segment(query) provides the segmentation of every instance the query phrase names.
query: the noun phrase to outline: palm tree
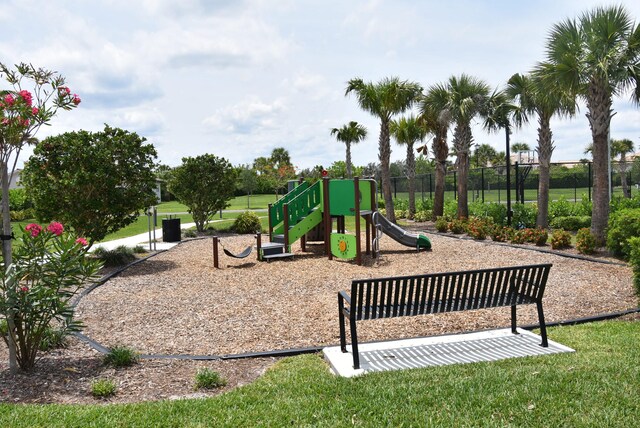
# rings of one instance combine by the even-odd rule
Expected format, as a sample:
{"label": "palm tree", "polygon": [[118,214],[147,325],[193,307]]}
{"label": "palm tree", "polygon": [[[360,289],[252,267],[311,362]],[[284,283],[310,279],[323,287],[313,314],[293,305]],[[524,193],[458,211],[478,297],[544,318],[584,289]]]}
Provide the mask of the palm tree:
{"label": "palm tree", "polygon": [[447,159],[449,155],[449,148],[447,142],[447,136],[449,125],[451,121],[451,115],[448,109],[448,90],[445,84],[437,84],[430,87],[425,96],[423,96],[420,102],[420,114],[419,119],[424,125],[434,136],[432,143],[432,151],[435,161],[435,181],[433,213],[433,221],[443,215],[444,207],[444,202],[445,182],[447,166]]}
{"label": "palm tree", "polygon": [[609,7],[597,7],[590,11],[582,14],[577,20],[568,19],[553,26],[547,45],[546,61],[538,65],[539,73],[555,81],[568,92],[585,100],[593,144],[593,167],[594,181],[592,222],[591,229],[599,245],[604,243],[609,214],[608,168],[609,164],[608,139],[613,112],[612,105],[612,97],[620,94],[629,88],[633,88],[632,97],[636,102],[640,101],[640,70],[638,66],[640,59],[640,31],[623,6],[611,6]]}
{"label": "palm tree", "polygon": [[423,141],[427,134],[427,129],[412,115],[406,118],[404,117],[396,121],[390,121],[390,132],[394,137],[398,144],[402,144],[406,145],[407,152],[406,163],[406,172],[408,180],[409,200],[409,219],[413,219],[416,211],[415,204],[415,165],[414,142]]}
{"label": "palm tree", "polygon": [[347,178],[352,179],[352,173],[351,150],[351,144],[356,144],[366,138],[367,134],[367,130],[363,125],[359,124],[355,121],[350,121],[348,125],[344,125],[340,128],[333,128],[331,131],[331,135],[335,135],[338,141],[346,144],[346,168]]}
{"label": "palm tree", "polygon": [[467,193],[470,152],[473,139],[471,127],[471,120],[485,109],[489,96],[489,86],[482,80],[463,74],[459,77],[451,76],[448,82],[448,97],[447,108],[451,115],[453,123],[455,123],[453,140],[453,144],[456,154],[456,164],[458,176],[458,210],[457,214],[458,218],[468,218],[468,197]]}
{"label": "palm tree", "polygon": [[476,147],[472,156],[472,159],[475,160],[475,167],[486,167],[490,165],[497,156],[498,154],[495,148],[487,144],[481,144]]}
{"label": "palm tree", "polygon": [[[531,76],[518,74],[514,74],[508,81],[506,92],[507,96],[519,111],[521,123],[528,122],[530,114],[536,114],[538,121],[538,144],[536,150],[538,154],[539,171],[538,196],[538,210],[536,225],[543,228],[548,228],[548,216],[550,173],[550,167],[551,159],[554,148],[550,123],[552,116],[571,116],[575,114],[576,108],[575,99],[559,88],[555,87],[555,82],[547,80],[543,75],[535,74]],[[512,144],[512,151],[530,151],[528,145],[522,143]]]}
{"label": "palm tree", "polygon": [[402,113],[411,108],[422,92],[422,88],[418,83],[400,80],[396,77],[382,79],[379,83],[365,82],[359,78],[352,79],[348,82],[345,94],[355,93],[358,103],[363,110],[367,111],[380,119],[379,152],[379,158],[381,165],[382,188],[385,202],[387,217],[390,221],[395,222],[395,217],[390,180],[390,156],[391,152],[389,126],[392,117],[397,114]]}
{"label": "palm tree", "polygon": [[612,157],[620,156],[619,165],[619,170],[621,181],[623,193],[624,197],[629,198],[631,197],[630,190],[627,181],[626,173],[627,169],[627,163],[626,154],[634,152],[634,145],[632,141],[628,139],[623,139],[619,140],[611,140],[611,147]]}

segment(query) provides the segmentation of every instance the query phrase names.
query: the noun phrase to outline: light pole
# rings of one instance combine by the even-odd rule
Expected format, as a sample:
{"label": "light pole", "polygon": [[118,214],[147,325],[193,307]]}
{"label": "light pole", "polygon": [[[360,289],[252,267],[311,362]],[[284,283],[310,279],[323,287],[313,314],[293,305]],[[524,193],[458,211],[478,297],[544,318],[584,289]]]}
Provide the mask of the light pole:
{"label": "light pole", "polygon": [[512,217],[513,214],[511,208],[511,190],[510,167],[510,125],[508,119],[505,126],[506,148],[506,189],[507,193],[506,197],[507,205],[507,225],[511,227]]}

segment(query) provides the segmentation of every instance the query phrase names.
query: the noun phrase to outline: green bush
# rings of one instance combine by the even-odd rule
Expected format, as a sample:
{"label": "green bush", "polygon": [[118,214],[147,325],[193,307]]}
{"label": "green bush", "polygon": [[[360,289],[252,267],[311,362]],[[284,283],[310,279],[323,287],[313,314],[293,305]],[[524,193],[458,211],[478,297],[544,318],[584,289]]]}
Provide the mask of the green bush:
{"label": "green bush", "polygon": [[403,219],[408,217],[408,210],[396,209],[394,211],[396,219]]}
{"label": "green bush", "polygon": [[454,218],[457,217],[457,202],[456,200],[448,199],[450,200],[445,200],[443,210],[443,216],[450,218]]}
{"label": "green bush", "polygon": [[571,247],[571,234],[566,231],[561,229],[557,229],[552,232],[551,241],[550,241],[552,249],[562,249]]}
{"label": "green bush", "polygon": [[595,236],[591,233],[589,228],[581,228],[576,235],[576,249],[582,254],[593,254],[595,250],[596,246],[596,241]]}
{"label": "green bush", "polygon": [[494,203],[489,203],[475,202],[469,205],[469,209],[470,215],[478,217],[486,218],[490,218],[494,224],[499,225],[505,225],[507,218],[507,212],[506,205],[502,204]]}
{"label": "green bush", "polygon": [[116,267],[126,265],[136,260],[134,250],[124,245],[121,245],[112,250],[108,250],[103,247],[98,247],[94,249],[93,254],[94,257],[102,261],[105,267]]}
{"label": "green bush", "polygon": [[630,247],[628,243],[629,238],[640,236],[640,208],[625,208],[617,211],[610,215],[607,232],[607,248],[615,255],[627,259],[630,254]]}
{"label": "green bush", "polygon": [[512,220],[512,224],[519,228],[531,228],[536,226],[537,208],[537,204],[523,204],[517,203],[512,206],[513,215]]}
{"label": "green bush", "polygon": [[434,200],[428,198],[423,200],[418,200],[416,203],[416,211],[431,211],[433,210]]}
{"label": "green bush", "polygon": [[128,367],[132,365],[137,363],[139,358],[139,354],[131,348],[124,346],[114,346],[116,347],[110,348],[109,352],[104,357],[104,364],[112,366],[118,368],[124,367]]}
{"label": "green bush", "polygon": [[394,210],[405,210],[405,211],[409,209],[409,203],[407,199],[397,199],[393,198],[394,206]]}
{"label": "green bush", "polygon": [[116,394],[117,388],[115,382],[111,380],[107,379],[99,379],[92,382],[91,387],[91,393],[94,397],[99,398],[107,398],[112,396]]}
{"label": "green bush", "polygon": [[591,216],[565,216],[563,217],[556,217],[550,221],[550,226],[555,229],[561,229],[573,231],[576,231],[582,228],[586,228],[590,227],[591,223]]}
{"label": "green bush", "polygon": [[184,229],[182,232],[183,237],[188,238],[193,238],[197,237],[197,232],[195,229],[191,229]]}
{"label": "green bush", "polygon": [[630,248],[630,252],[629,263],[633,269],[634,277],[634,283],[636,294],[640,297],[640,237],[633,237],[628,240],[628,244]]}
{"label": "green bush", "polygon": [[[9,197],[10,207],[12,210],[21,211],[29,209],[33,207],[33,203],[28,194],[25,188],[17,188],[9,190]],[[32,216],[27,218],[33,218],[33,213]]]}
{"label": "green bush", "polygon": [[632,198],[628,198],[621,196],[616,196],[612,197],[610,204],[610,213],[612,214],[618,211],[625,209],[636,209],[640,208],[640,193],[636,193]]}
{"label": "green bush", "polygon": [[221,377],[219,373],[208,368],[204,368],[197,371],[195,378],[195,389],[212,389],[227,385],[226,384],[226,380]]}
{"label": "green bush", "polygon": [[440,216],[439,218],[438,216],[435,222],[435,227],[438,232],[442,233],[447,232],[449,227],[448,226],[449,223],[446,218]]}
{"label": "green bush", "polygon": [[232,228],[236,233],[243,234],[248,234],[260,232],[262,227],[261,224],[260,219],[256,213],[250,211],[246,211],[238,215],[233,224]]}
{"label": "green bush", "polygon": [[591,200],[589,199],[587,194],[582,194],[582,198],[580,202],[576,204],[576,207],[573,213],[578,216],[585,216],[592,217],[592,208],[593,204]]}
{"label": "green bush", "polygon": [[427,211],[421,210],[416,212],[414,216],[414,220],[417,222],[426,222],[430,220],[432,216],[432,211]]}
{"label": "green bush", "polygon": [[558,200],[549,202],[549,210],[548,214],[550,219],[561,217],[575,216],[575,210],[576,204],[568,202],[564,196],[561,196]]}

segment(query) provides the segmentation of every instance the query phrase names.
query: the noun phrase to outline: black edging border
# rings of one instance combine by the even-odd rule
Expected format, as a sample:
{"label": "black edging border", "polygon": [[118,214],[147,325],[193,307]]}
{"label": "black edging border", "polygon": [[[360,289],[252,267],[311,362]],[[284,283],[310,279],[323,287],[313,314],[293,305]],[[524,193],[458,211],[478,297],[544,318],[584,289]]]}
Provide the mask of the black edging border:
{"label": "black edging border", "polygon": [[[233,360],[253,358],[270,358],[294,356],[321,352],[326,347],[338,345],[326,345],[322,346],[299,348],[220,355],[170,354],[140,354],[139,359],[175,360],[213,361],[222,360]],[[546,323],[546,327],[567,326],[609,320],[636,313],[640,313],[640,307],[622,311],[568,320]],[[160,250],[148,256],[137,260],[103,277],[94,284],[81,292],[71,306],[75,307],[82,298],[112,278],[118,275],[127,269],[169,250]],[[570,254],[563,254],[548,250],[526,247],[499,242],[491,241],[489,245],[498,245],[535,251],[592,262],[623,266],[627,265],[619,263]],[[74,332],[73,335],[83,342],[102,354],[107,354],[111,351],[98,342],[79,332]],[[426,232],[432,234],[456,239],[477,241],[472,238],[431,232]],[[540,327],[539,323],[519,327],[526,330],[532,330]],[[207,239],[210,237],[197,237],[184,241],[180,241],[177,245],[193,240]],[[362,344],[383,343],[398,339],[391,339],[382,341],[362,342]],[[461,334],[477,332],[486,330],[457,333]],[[424,338],[423,335],[412,339]],[[431,337],[444,336],[437,335]]]}

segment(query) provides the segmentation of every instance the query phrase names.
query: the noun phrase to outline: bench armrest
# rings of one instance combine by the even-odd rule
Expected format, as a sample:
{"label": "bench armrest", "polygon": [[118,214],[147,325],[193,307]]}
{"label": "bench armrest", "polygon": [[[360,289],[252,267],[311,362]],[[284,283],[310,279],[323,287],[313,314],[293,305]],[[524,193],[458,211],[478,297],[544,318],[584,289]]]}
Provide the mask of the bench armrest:
{"label": "bench armrest", "polygon": [[350,306],[351,306],[351,299],[347,292],[343,290],[338,293],[341,298]]}

